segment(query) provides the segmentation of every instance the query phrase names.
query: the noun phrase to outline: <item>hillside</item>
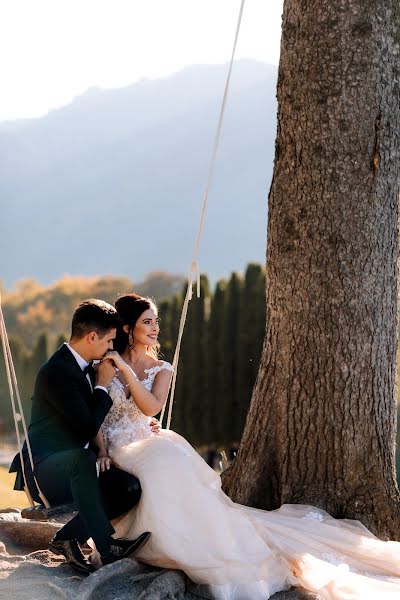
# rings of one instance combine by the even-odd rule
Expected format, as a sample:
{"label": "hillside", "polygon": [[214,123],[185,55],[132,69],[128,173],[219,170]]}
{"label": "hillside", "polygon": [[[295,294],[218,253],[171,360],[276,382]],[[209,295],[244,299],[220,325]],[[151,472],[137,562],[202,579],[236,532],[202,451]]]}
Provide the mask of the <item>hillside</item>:
{"label": "hillside", "polygon": [[13,292],[4,295],[2,304],[9,337],[17,340],[30,350],[36,345],[37,338],[45,332],[50,342],[50,349],[54,346],[60,335],[69,336],[71,319],[73,313],[77,305],[85,298],[100,298],[112,303],[122,294],[134,291],[143,295],[153,297],[157,302],[181,292],[185,281],[181,276],[163,272],[151,272],[143,280],[135,283],[126,277],[120,276],[109,276],[74,277],[66,276],[45,287],[32,280],[22,280],[17,283]]}
{"label": "hillside", "polygon": [[[2,230],[0,252],[5,256],[1,276],[8,286],[21,277],[35,277],[45,284],[66,273],[84,275],[103,273],[122,274],[135,280],[154,269],[186,273],[191,255],[212,143],[227,69],[225,65],[191,67],[165,79],[145,80],[118,90],[91,89],[64,108],[49,113],[45,118],[0,123],[0,186]],[[228,274],[233,269],[243,269],[249,260],[264,262],[266,234],[266,199],[272,170],[276,115],[275,87],[276,67],[251,61],[239,61],[235,65],[221,144],[200,256],[202,269],[214,278]]]}

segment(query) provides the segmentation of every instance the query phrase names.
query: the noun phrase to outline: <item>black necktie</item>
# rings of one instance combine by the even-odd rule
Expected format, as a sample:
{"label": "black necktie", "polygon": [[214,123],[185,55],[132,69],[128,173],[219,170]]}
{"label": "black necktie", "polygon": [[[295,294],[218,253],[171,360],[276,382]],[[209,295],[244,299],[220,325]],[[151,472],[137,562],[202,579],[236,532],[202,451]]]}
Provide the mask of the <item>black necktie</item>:
{"label": "black necktie", "polygon": [[89,376],[92,370],[92,365],[90,362],[88,365],[84,367],[83,372],[86,376],[89,372]]}
{"label": "black necktie", "polygon": [[94,382],[93,384],[94,378],[94,370],[92,364],[93,363],[89,363],[83,370],[84,375],[88,382],[93,392]]}

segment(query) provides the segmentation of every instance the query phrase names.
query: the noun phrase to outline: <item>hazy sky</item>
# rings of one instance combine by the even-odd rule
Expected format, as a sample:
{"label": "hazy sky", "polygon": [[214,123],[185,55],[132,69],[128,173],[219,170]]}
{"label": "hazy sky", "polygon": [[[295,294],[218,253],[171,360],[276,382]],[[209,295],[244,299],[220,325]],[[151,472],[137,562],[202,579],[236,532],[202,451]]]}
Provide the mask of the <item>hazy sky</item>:
{"label": "hazy sky", "polygon": [[[167,75],[191,64],[225,63],[229,60],[241,0],[0,0],[0,121],[44,115],[50,109],[66,104],[91,86],[109,88],[125,86],[143,77],[154,78]],[[237,58],[249,57],[274,64],[278,64],[281,17],[283,0],[246,0],[237,54]]]}

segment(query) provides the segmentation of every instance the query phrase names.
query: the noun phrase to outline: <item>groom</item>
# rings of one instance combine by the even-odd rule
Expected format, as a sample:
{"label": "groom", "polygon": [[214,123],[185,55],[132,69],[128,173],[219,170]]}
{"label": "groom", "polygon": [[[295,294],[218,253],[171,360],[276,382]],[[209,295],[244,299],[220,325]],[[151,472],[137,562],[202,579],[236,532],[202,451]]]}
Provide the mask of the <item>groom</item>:
{"label": "groom", "polygon": [[[139,481],[133,476],[113,466],[97,478],[96,455],[89,446],[113,403],[106,389],[115,375],[116,370],[111,360],[107,360],[106,354],[112,347],[119,321],[115,308],[101,300],[91,299],[83,302],[78,306],[73,316],[70,342],[60,347],[41,368],[36,380],[32,402],[31,421],[28,432],[35,467],[34,471],[39,487],[51,505],[60,504],[73,501],[78,507],[78,514],[59,530],[50,543],[49,548],[54,553],[64,555],[69,563],[78,570],[86,573],[92,571],[93,567],[85,558],[79,546],[93,537],[103,565],[133,554],[149,539],[150,533],[146,532],[133,541],[115,539],[111,537],[114,532],[109,520],[123,514],[138,502],[141,491]],[[29,489],[33,498],[40,501],[32,475],[25,445],[24,450],[24,462]],[[15,489],[23,489],[20,460],[17,454],[9,471],[18,471]],[[103,359],[95,373],[90,361]]]}

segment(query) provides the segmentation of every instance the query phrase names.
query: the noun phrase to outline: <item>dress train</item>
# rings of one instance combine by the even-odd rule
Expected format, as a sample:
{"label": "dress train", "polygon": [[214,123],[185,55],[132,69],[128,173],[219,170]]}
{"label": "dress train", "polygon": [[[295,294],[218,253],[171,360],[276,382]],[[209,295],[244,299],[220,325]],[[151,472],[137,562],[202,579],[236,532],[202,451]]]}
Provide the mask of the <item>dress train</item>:
{"label": "dress train", "polygon": [[[278,591],[299,585],[327,600],[400,600],[400,542],[382,542],[357,521],[333,519],[328,513],[315,507],[300,505],[284,505],[274,512],[255,509],[234,503],[222,491],[220,478],[182,436],[172,431],[151,432],[149,421],[130,398],[126,398],[124,387],[115,379],[109,391],[115,403],[104,423],[103,432],[110,455],[118,466],[139,478],[142,488],[140,503],[115,523],[116,537],[135,538],[145,530],[153,532],[150,541],[138,552],[137,559],[159,567],[183,570],[197,586],[194,591],[203,597],[221,600],[265,600]],[[156,373],[162,368],[170,368],[167,362],[150,370],[148,378],[143,383],[150,389]]]}

